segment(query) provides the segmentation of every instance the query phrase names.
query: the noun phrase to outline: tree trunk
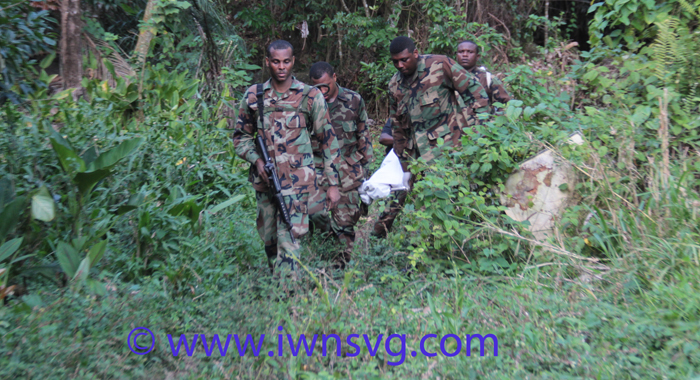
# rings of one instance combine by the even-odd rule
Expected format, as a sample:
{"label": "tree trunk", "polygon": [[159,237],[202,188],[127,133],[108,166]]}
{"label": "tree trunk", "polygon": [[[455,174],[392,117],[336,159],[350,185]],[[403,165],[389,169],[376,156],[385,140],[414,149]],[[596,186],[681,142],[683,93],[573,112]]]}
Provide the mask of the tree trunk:
{"label": "tree trunk", "polygon": [[60,70],[64,85],[64,89],[71,88],[77,88],[81,86],[82,72],[81,33],[80,6],[80,0],[63,0],[61,3],[61,27],[60,50],[61,57],[60,62]]}
{"label": "tree trunk", "polygon": [[150,43],[157,32],[157,28],[149,24],[155,7],[155,0],[148,0],[138,40],[134,51],[136,55],[139,66],[144,64],[149,51]]}
{"label": "tree trunk", "polygon": [[549,31],[549,9],[550,1],[548,0],[545,3],[545,16],[546,22],[544,28],[544,44],[545,50],[547,47],[547,43]]}

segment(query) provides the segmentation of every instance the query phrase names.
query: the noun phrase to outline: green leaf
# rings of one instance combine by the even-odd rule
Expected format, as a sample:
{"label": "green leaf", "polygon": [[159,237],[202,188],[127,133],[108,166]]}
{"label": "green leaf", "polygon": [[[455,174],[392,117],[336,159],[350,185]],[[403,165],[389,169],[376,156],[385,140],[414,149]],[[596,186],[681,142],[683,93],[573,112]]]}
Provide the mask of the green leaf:
{"label": "green leaf", "polygon": [[81,251],[85,248],[86,249],[85,245],[88,240],[88,236],[83,236],[78,238],[72,239],[71,244],[77,251]]}
{"label": "green leaf", "polygon": [[244,64],[237,64],[236,67],[244,70],[260,70],[261,68],[260,66],[252,64],[242,63]]}
{"label": "green leaf", "polygon": [[210,211],[211,214],[214,214],[236,203],[245,198],[245,195],[236,195],[230,199],[212,208]]}
{"label": "green leaf", "polygon": [[186,216],[190,221],[193,226],[198,222],[199,218],[199,213],[203,210],[203,206],[198,205],[194,198],[188,201],[177,204],[168,211],[169,214],[173,216]]}
{"label": "green leaf", "polygon": [[0,213],[0,241],[3,241],[7,235],[15,226],[22,212],[26,198],[27,197],[22,196],[17,198],[5,206]]}
{"label": "green leaf", "polygon": [[177,108],[179,105],[180,96],[178,91],[176,90],[174,90],[171,95],[170,103],[173,110]]}
{"label": "green leaf", "polygon": [[523,113],[525,120],[528,121],[530,120],[532,115],[536,112],[536,109],[528,106],[529,107],[526,107]]}
{"label": "green leaf", "polygon": [[521,100],[516,100],[514,99],[508,102],[508,106],[520,107],[525,103]]}
{"label": "green leaf", "polygon": [[440,199],[447,200],[449,199],[449,196],[447,192],[443,190],[439,190],[435,192],[435,196]]}
{"label": "green leaf", "polygon": [[112,76],[114,78],[118,78],[118,76],[115,72],[114,66],[110,60],[106,58],[104,58],[103,57],[102,62]]}
{"label": "green leaf", "polygon": [[107,239],[101,240],[90,249],[88,253],[87,258],[89,259],[89,263],[90,267],[94,267],[97,262],[101,259],[105,252],[107,244]]}
{"label": "green leaf", "polygon": [[64,169],[69,175],[74,176],[76,172],[83,172],[87,169],[84,160],[79,157],[68,141],[64,140],[62,136],[52,129],[52,134],[50,138],[51,145],[58,156],[61,164]]}
{"label": "green leaf", "polygon": [[145,193],[139,193],[137,194],[132,194],[126,204],[119,207],[116,211],[117,215],[121,215],[132,210],[136,209],[142,203],[145,198]]}
{"label": "green leaf", "polygon": [[24,237],[20,237],[11,240],[3,244],[0,248],[0,262],[2,262],[8,258],[16,252],[20,247]]}
{"label": "green leaf", "polygon": [[639,126],[646,121],[647,121],[651,114],[651,108],[647,106],[639,106],[641,107],[637,107],[632,117],[631,118],[632,122],[636,124],[636,126]]}
{"label": "green leaf", "polygon": [[138,99],[138,92],[130,92],[126,95],[125,99],[130,103],[134,103],[133,102]]}
{"label": "green leaf", "polygon": [[130,154],[139,147],[143,140],[142,138],[134,138],[136,139],[127,140],[99,156],[87,165],[86,170],[75,175],[74,180],[78,186],[80,192],[84,197],[89,193],[98,182],[111,174],[111,168],[122,159]]}
{"label": "green leaf", "polygon": [[81,155],[81,157],[84,161],[86,165],[88,165],[94,161],[98,156],[98,154],[95,146],[93,146],[89,148]]}
{"label": "green leaf", "polygon": [[506,110],[506,116],[510,119],[517,119],[522,113],[523,109],[519,107],[513,107],[512,108],[511,103],[510,101]]}
{"label": "green leaf", "polygon": [[31,208],[32,217],[41,221],[48,222],[54,219],[55,215],[55,208],[54,201],[48,190],[44,185],[39,190],[37,194],[32,197]]}
{"label": "green leaf", "polygon": [[111,170],[107,169],[100,169],[102,170],[90,171],[92,172],[79,173],[75,176],[74,180],[78,186],[80,192],[82,196],[87,196],[89,193],[98,182],[111,174]]}
{"label": "green leaf", "polygon": [[586,81],[593,81],[597,76],[598,78],[599,72],[596,70],[594,69],[590,71],[583,75],[582,79]]}
{"label": "green leaf", "polygon": [[[657,15],[657,13],[652,11],[648,11],[643,13],[644,15],[644,19],[647,24],[651,24],[655,22]],[[653,1],[655,0],[651,0]]]}
{"label": "green leaf", "polygon": [[587,12],[588,13],[592,13],[596,11],[596,9],[605,4],[605,2],[603,1],[596,3],[590,6]]}
{"label": "green leaf", "polygon": [[90,265],[89,258],[85,257],[80,263],[73,277],[73,280],[78,280],[82,283],[86,280],[89,273]]}
{"label": "green leaf", "polygon": [[560,185],[559,188],[561,191],[565,191],[568,190],[568,184],[566,183],[564,183]]}
{"label": "green leaf", "polygon": [[14,258],[10,263],[10,264],[14,264],[21,261],[26,259],[30,257],[36,256],[37,255],[33,253],[31,254],[25,255],[18,257]]}
{"label": "green leaf", "polygon": [[50,66],[51,62],[52,63],[56,56],[56,53],[54,52],[47,56],[41,61],[40,66],[43,69],[45,69]]}
{"label": "green leaf", "polygon": [[138,12],[136,11],[128,5],[123,3],[119,3],[120,7],[128,14],[130,15],[134,15]]}
{"label": "green leaf", "polygon": [[2,211],[5,205],[10,203],[13,199],[15,195],[14,187],[11,181],[6,177],[2,177],[0,180],[0,211]]}
{"label": "green leaf", "polygon": [[102,282],[88,278],[85,284],[86,288],[91,294],[95,294],[100,296],[104,296],[106,293],[106,286]]}
{"label": "green leaf", "polygon": [[71,245],[64,242],[59,242],[56,251],[56,255],[58,259],[60,265],[63,270],[69,277],[73,278],[80,264],[79,260],[80,260],[78,253]]}
{"label": "green leaf", "polygon": [[129,155],[139,147],[143,141],[143,138],[134,138],[136,139],[125,140],[120,144],[106,152],[105,152],[100,155],[92,162],[87,167],[85,171],[94,171],[102,169],[108,169],[115,165],[119,161]]}

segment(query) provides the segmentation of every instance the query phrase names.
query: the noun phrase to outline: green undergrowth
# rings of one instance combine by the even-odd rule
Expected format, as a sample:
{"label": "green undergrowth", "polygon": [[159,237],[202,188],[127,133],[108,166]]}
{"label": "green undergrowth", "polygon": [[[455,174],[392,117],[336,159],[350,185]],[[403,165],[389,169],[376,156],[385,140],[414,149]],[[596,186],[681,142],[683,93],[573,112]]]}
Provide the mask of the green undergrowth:
{"label": "green undergrowth", "polygon": [[[258,66],[247,64],[236,40],[228,41],[219,82],[216,56],[192,48],[202,44],[192,34],[175,47],[177,32],[190,27],[171,16],[168,25],[181,25],[157,36],[163,59],[149,59],[136,76],[117,76],[111,64],[103,63],[114,79],[83,79],[83,95],[51,91],[50,56],[20,77],[21,62],[8,63],[1,91],[0,134],[0,378],[311,379],[319,378],[492,379],[700,379],[700,147],[697,84],[698,0],[663,2],[615,0],[593,4],[591,51],[579,52],[557,37],[518,64],[497,68],[515,99],[499,115],[466,132],[462,148],[431,163],[410,164],[419,179],[387,240],[368,237],[374,222],[388,200],[375,202],[359,225],[353,259],[343,273],[331,268],[339,244],[318,232],[304,244],[302,279],[288,291],[271,278],[255,226],[255,199],[247,178],[249,165],[235,155],[230,129],[236,118],[236,104]],[[549,238],[536,240],[527,223],[512,221],[500,199],[507,179],[528,158],[550,148],[559,164],[571,166],[575,180],[558,188],[576,200],[557,219]],[[489,26],[472,23],[462,27],[451,7],[435,1],[417,2],[434,10],[425,14],[434,24],[430,35],[421,41],[422,52],[446,52],[456,39],[473,37],[496,53],[508,41]],[[365,7],[322,22],[355,31],[342,34],[344,54],[370,54],[381,58],[398,25],[370,22]],[[338,358],[333,339],[327,357],[319,340],[312,356],[268,355],[277,348],[278,325],[298,342],[299,334],[367,335],[373,343],[384,334],[376,355],[370,353],[361,337],[355,341],[363,350],[355,357],[347,344]],[[224,358],[215,350],[209,357],[199,342],[193,354],[172,355],[167,334],[192,340],[195,335],[267,335],[258,355],[239,356],[232,341]],[[487,340],[483,358],[477,341],[456,356],[411,357],[425,335],[493,334],[499,341]],[[367,76],[359,86],[376,121],[385,117],[385,83],[395,70],[383,58],[362,61]],[[143,326],[155,332],[155,349],[144,356],[130,352],[127,340],[132,329]],[[271,30],[258,13],[242,11],[235,17],[251,31]],[[44,49],[35,32],[23,42],[27,54]],[[26,23],[18,8],[5,8],[19,31]],[[384,345],[390,334],[405,334],[405,351],[397,338]],[[567,145],[570,134],[579,132],[582,145]],[[429,339],[427,351],[439,351],[440,339]],[[446,352],[458,350],[456,340],[445,340]],[[42,13],[30,14],[41,26],[49,22]],[[362,41],[365,49],[352,49],[348,41]],[[336,38],[315,42],[326,46]]]}
{"label": "green undergrowth", "polygon": [[[478,277],[461,271],[416,273],[412,270],[406,254],[371,240],[370,251],[354,258],[344,275],[320,266],[314,270],[320,289],[306,276],[296,294],[289,296],[275,287],[261,260],[248,271],[229,264],[227,254],[202,258],[193,250],[168,259],[167,266],[187,262],[195,276],[194,287],[181,290],[158,275],[144,277],[139,283],[120,281],[118,274],[102,273],[108,291],[104,297],[89,296],[72,290],[41,287],[4,308],[1,319],[0,378],[34,378],[46,375],[63,378],[383,378],[557,378],[691,378],[698,375],[700,331],[700,291],[695,277],[676,276],[672,279],[644,286],[620,270],[601,280],[568,280],[553,270],[528,271],[517,277]],[[373,342],[379,334],[406,334],[406,352],[418,351],[421,337],[426,334],[495,334],[498,339],[498,357],[493,356],[493,344],[487,343],[484,358],[473,344],[471,356],[407,357],[402,365],[390,366],[400,358],[388,355],[383,342],[376,356],[370,355],[366,347],[358,357],[336,357],[332,348],[328,357],[321,356],[321,343],[317,343],[312,357],[290,355],[287,347],[283,358],[266,356],[277,347],[277,325],[296,338],[301,334],[368,334]],[[181,352],[177,358],[172,355],[166,335],[216,334],[267,335],[259,356],[239,356],[235,351],[222,357],[215,351],[209,358],[200,345],[191,357]],[[131,353],[126,343],[130,330],[147,326],[157,337],[154,351],[142,357]],[[425,345],[429,352],[438,351],[437,339]],[[308,252],[310,262],[324,262],[317,254]],[[398,338],[392,342],[393,353],[401,352]],[[445,348],[451,352],[457,348],[451,339]]]}

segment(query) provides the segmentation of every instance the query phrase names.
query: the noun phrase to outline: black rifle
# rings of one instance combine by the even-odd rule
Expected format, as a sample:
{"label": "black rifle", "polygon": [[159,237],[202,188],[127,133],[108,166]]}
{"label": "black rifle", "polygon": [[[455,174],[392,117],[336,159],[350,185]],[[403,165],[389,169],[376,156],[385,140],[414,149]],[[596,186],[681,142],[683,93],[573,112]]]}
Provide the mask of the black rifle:
{"label": "black rifle", "polygon": [[292,233],[292,224],[289,212],[284,202],[281,192],[282,188],[274,165],[268,154],[264,131],[265,126],[264,121],[264,111],[263,91],[262,84],[257,84],[257,97],[258,113],[260,121],[260,126],[257,133],[256,142],[259,151],[262,155],[265,164],[264,169],[268,177],[268,182],[272,182],[270,189],[275,203],[278,210],[281,214],[283,222],[287,225],[290,236],[293,244],[297,244]]}

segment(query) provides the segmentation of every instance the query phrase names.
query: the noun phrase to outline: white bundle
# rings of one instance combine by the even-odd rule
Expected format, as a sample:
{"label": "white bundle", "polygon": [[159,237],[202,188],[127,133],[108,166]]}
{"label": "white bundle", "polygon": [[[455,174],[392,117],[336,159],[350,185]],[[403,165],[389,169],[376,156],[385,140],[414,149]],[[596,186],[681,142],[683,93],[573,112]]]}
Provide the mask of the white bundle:
{"label": "white bundle", "polygon": [[408,182],[411,174],[403,172],[399,158],[392,149],[383,161],[378,171],[373,174],[370,179],[365,181],[359,188],[358,191],[363,202],[367,204],[371,204],[373,200],[388,197],[391,191],[409,190]]}

